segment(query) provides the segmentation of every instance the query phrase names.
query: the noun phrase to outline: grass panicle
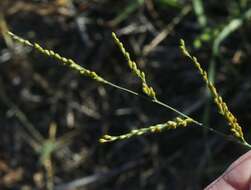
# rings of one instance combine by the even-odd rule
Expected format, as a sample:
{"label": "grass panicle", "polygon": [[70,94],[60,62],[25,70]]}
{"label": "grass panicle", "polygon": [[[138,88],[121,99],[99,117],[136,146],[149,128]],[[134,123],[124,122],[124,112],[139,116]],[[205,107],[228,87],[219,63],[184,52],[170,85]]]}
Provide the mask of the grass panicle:
{"label": "grass panicle", "polygon": [[[39,44],[35,43],[33,43],[20,37],[9,31],[6,33],[15,41],[22,44],[23,45],[28,46],[36,50],[43,55],[47,56],[56,60],[64,65],[65,65],[77,71],[81,74],[94,80],[102,83],[117,89],[131,94],[137,96],[144,98],[149,101],[172,111],[185,118],[191,119],[193,119],[169,105],[158,100],[157,99],[154,90],[146,84],[145,79],[145,74],[138,69],[137,70],[137,66],[135,62],[132,64],[132,68],[134,68],[135,72],[139,74],[144,82],[143,86],[143,90],[150,96],[144,97],[142,96],[138,93],[134,91],[111,82],[106,80],[100,76],[95,72],[87,69],[78,64],[74,61],[72,59],[66,58],[51,50],[46,49],[42,48]],[[124,48],[122,48],[123,52],[127,55],[129,61],[130,59],[129,53],[126,52]],[[193,120],[195,124],[200,125],[202,124],[195,120]],[[118,43],[120,43],[118,39],[116,38]],[[113,37],[116,37],[115,33]],[[121,46],[123,47],[123,43]]]}
{"label": "grass panicle", "polygon": [[119,39],[113,31],[112,36],[114,40],[114,41],[117,45],[126,59],[129,67],[136,76],[141,80],[142,84],[142,91],[148,96],[155,100],[157,99],[156,97],[156,93],[152,87],[147,84],[146,80],[145,73],[139,69],[135,61],[132,60],[129,53],[125,48],[123,44]]}
{"label": "grass panicle", "polygon": [[128,139],[134,136],[140,136],[145,134],[162,132],[164,130],[175,129],[179,127],[186,127],[195,122],[191,119],[187,118],[183,119],[178,117],[175,120],[171,121],[167,121],[166,123],[158,124],[146,128],[136,129],[135,129],[126,134],[121,135],[117,136],[104,135],[99,141],[102,143],[112,142],[112,141]]}
{"label": "grass panicle", "polygon": [[[100,76],[95,72],[87,69],[78,64],[74,61],[72,59],[66,58],[51,50],[46,49],[42,47],[37,43],[33,43],[18,36],[8,31],[8,35],[15,41],[24,45],[32,48],[40,53],[57,61],[62,64],[67,66],[79,72],[79,73],[96,81],[129,93],[146,99],[152,102],[175,112],[183,118],[185,119],[177,118],[173,121],[168,121],[167,123],[154,125],[149,127],[131,131],[130,133],[119,136],[112,136],[106,135],[100,139],[100,142],[107,142],[121,139],[126,139],[135,136],[141,135],[147,133],[159,132],[165,129],[173,129],[177,127],[184,127],[191,123],[193,123],[199,126],[203,126],[202,124],[185,114],[170,106],[164,103],[157,99],[156,94],[152,87],[149,86],[146,81],[145,73],[140,70],[137,66],[135,62],[131,60],[129,53],[125,49],[123,45],[116,36],[113,32],[113,37],[115,41],[126,58],[129,66],[132,71],[141,79],[143,91],[147,96],[142,96],[138,93],[134,91],[115,84],[106,80]],[[236,126],[231,130],[238,136],[243,137],[242,131],[240,132],[233,115],[230,115],[230,111],[225,117],[232,118],[231,126]],[[216,90],[213,85],[208,84],[214,93],[217,101],[220,106],[221,104],[222,113],[224,113],[224,110],[228,110],[221,98],[217,96]],[[202,69],[198,63],[199,68],[205,79],[207,79],[207,74]],[[191,55],[186,51],[183,52],[188,56]]]}
{"label": "grass panicle", "polygon": [[184,40],[180,40],[180,48],[184,56],[188,57],[194,65],[198,70],[207,86],[209,90],[210,91],[216,105],[220,114],[225,118],[228,123],[230,127],[230,129],[234,136],[241,140],[245,145],[247,143],[244,137],[242,129],[237,120],[235,116],[229,111],[228,107],[221,97],[218,93],[213,83],[208,79],[208,75],[206,71],[202,68],[196,57],[192,56],[186,48]]}

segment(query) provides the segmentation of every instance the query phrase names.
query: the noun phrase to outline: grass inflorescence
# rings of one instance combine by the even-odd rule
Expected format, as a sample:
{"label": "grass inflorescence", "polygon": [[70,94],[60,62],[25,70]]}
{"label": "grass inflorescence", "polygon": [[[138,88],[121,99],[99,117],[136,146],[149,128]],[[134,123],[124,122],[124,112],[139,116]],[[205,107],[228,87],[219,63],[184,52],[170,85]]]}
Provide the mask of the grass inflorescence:
{"label": "grass inflorescence", "polygon": [[135,129],[126,134],[121,135],[117,136],[104,135],[100,140],[101,143],[104,143],[118,140],[122,140],[130,138],[134,136],[140,136],[145,134],[162,132],[164,130],[175,129],[179,127],[186,127],[194,122],[193,121],[192,119],[183,119],[179,117],[178,117],[174,120],[165,122],[165,123],[158,124],[150,126],[146,128]]}
{"label": "grass inflorescence", "polygon": [[234,136],[238,138],[239,140],[245,144],[247,144],[247,143],[244,137],[242,129],[238,122],[236,117],[230,111],[227,105],[217,91],[217,90],[212,82],[208,79],[208,75],[206,71],[202,68],[196,57],[192,56],[187,49],[185,44],[184,40],[180,40],[180,48],[182,52],[184,55],[185,56],[191,60],[191,61],[198,70],[203,79],[207,86],[212,96],[220,114],[225,118],[228,123],[230,127],[230,129]]}
{"label": "grass inflorescence", "polygon": [[74,70],[78,71],[81,74],[94,80],[99,82],[106,83],[106,80],[104,79],[95,72],[93,71],[91,71],[81,66],[71,59],[67,58],[64,57],[57,53],[52,50],[49,50],[42,47],[37,43],[31,43],[31,42],[20,37],[11,32],[8,32],[9,35],[16,41],[22,44],[33,48],[42,54],[54,59],[55,59],[63,64],[68,66]]}
{"label": "grass inflorescence", "polygon": [[155,100],[157,99],[156,97],[156,93],[154,89],[150,86],[148,84],[146,80],[146,77],[144,72],[139,69],[135,61],[132,60],[129,53],[125,48],[123,44],[119,39],[113,31],[112,36],[113,38],[118,47],[119,48],[126,59],[129,67],[136,76],[141,80],[142,84],[142,91],[148,96]]}

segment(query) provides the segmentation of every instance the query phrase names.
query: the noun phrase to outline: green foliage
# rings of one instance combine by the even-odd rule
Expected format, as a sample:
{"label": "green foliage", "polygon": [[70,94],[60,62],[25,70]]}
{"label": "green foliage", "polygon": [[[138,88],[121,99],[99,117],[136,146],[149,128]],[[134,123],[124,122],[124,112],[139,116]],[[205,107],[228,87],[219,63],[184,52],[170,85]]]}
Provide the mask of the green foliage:
{"label": "green foliage", "polygon": [[219,48],[222,42],[234,32],[242,26],[245,21],[251,18],[251,9],[248,9],[248,10],[238,17],[236,18],[231,19],[231,21],[222,28],[222,29],[216,37],[213,44],[213,55],[219,56]]}
{"label": "green foliage", "polygon": [[169,7],[179,7],[180,5],[179,0],[158,0],[156,1],[160,6]]}
{"label": "green foliage", "polygon": [[202,33],[195,38],[193,42],[193,46],[197,49],[199,49],[204,45],[202,44],[208,43],[212,43],[212,42],[218,35],[220,31],[220,29],[218,28],[213,28],[207,27],[209,28],[205,28]]}
{"label": "green foliage", "polygon": [[204,10],[203,1],[201,0],[194,0],[192,1],[194,10],[196,15],[198,19],[198,23],[199,23],[201,27],[206,27],[207,23],[207,18],[204,12]]}
{"label": "green foliage", "polygon": [[127,17],[137,9],[144,4],[144,0],[134,0],[130,2],[129,3],[122,11],[121,9],[120,13],[111,21],[111,25],[116,25],[120,23],[126,19],[127,19]]}

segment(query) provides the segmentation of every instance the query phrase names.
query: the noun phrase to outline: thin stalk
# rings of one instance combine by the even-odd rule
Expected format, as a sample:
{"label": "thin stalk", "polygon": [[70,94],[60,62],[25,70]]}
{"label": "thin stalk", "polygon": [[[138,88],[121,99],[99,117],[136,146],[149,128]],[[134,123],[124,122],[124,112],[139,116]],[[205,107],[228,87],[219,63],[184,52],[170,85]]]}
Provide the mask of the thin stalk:
{"label": "thin stalk", "polygon": [[188,119],[192,119],[194,122],[196,124],[200,126],[204,125],[203,124],[197,121],[185,114],[170,106],[156,99],[157,100],[152,100],[152,102],[157,103],[155,104],[161,105],[161,106],[169,109],[184,117]]}
{"label": "thin stalk", "polygon": [[106,80],[104,83],[104,84],[108,84],[107,85],[115,88],[123,91],[134,95],[142,97],[146,99],[149,99],[147,98],[146,98],[138,93],[134,91],[123,87],[115,84]]}
{"label": "thin stalk", "polygon": [[143,96],[136,92],[123,87],[117,85],[111,82],[107,81],[104,82],[104,83],[110,86],[126,92],[137,96],[154,103],[159,105],[172,111],[188,119],[192,119],[196,125],[202,126],[202,123],[199,122],[195,120],[187,115],[172,107],[163,102],[156,99],[152,99],[148,98],[145,96]]}

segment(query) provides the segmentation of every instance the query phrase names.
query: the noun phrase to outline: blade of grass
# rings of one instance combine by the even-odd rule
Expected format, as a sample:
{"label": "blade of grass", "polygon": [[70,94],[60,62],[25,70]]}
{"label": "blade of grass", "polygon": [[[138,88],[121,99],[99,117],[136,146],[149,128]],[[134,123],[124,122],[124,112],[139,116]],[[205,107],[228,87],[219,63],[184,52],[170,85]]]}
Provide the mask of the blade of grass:
{"label": "blade of grass", "polygon": [[134,0],[130,2],[124,10],[122,10],[120,14],[114,19],[109,23],[113,26],[117,25],[123,21],[132,13],[137,9],[144,4],[144,0]]}
{"label": "blade of grass", "polygon": [[197,17],[199,25],[203,28],[207,25],[207,18],[204,11],[204,8],[202,0],[193,0],[192,2],[194,11]]}

